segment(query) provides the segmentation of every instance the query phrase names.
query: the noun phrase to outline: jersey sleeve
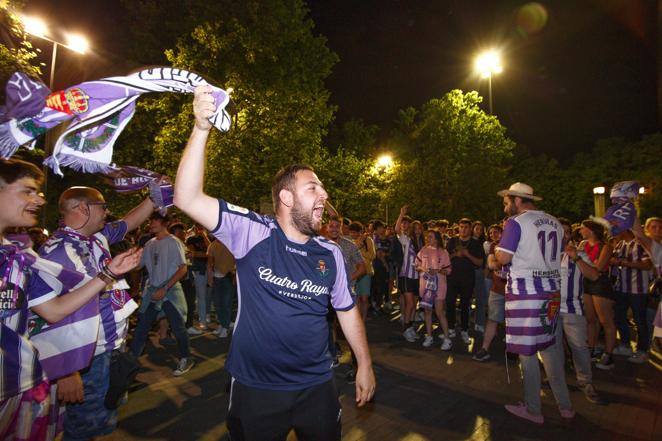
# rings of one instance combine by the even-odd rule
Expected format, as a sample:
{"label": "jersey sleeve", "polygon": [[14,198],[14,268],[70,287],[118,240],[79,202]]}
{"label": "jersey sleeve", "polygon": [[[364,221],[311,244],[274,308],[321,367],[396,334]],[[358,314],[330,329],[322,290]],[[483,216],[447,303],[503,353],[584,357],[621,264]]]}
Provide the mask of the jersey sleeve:
{"label": "jersey sleeve", "polygon": [[270,218],[260,215],[245,208],[230,204],[219,198],[219,219],[217,225],[211,233],[224,244],[237,259],[244,257],[256,244],[269,237],[271,230],[269,223]]}
{"label": "jersey sleeve", "polygon": [[112,245],[123,240],[128,230],[128,225],[123,219],[118,221],[106,223],[104,227],[100,233],[107,238],[109,245]]}
{"label": "jersey sleeve", "polygon": [[521,236],[521,228],[518,222],[516,222],[513,218],[509,218],[504,225],[504,230],[499,244],[496,248],[496,250],[502,251],[512,255],[516,252]]}
{"label": "jersey sleeve", "polygon": [[27,299],[29,308],[32,308],[48,301],[58,296],[58,292],[46,283],[39,275],[32,271],[27,284],[26,291]]}
{"label": "jersey sleeve", "polygon": [[345,267],[344,259],[340,250],[339,247],[334,245],[332,249],[333,256],[336,263],[336,276],[331,293],[331,304],[335,310],[344,311],[348,311],[354,306],[354,302],[351,296],[350,287],[349,275]]}

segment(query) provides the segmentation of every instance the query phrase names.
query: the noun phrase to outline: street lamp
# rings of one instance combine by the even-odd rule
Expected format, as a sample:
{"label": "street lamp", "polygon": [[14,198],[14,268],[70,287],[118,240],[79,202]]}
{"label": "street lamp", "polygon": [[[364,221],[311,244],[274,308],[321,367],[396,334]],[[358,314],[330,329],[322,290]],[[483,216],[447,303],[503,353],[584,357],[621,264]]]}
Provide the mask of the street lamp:
{"label": "street lamp", "polygon": [[21,21],[26,33],[47,41],[53,44],[49,82],[49,87],[52,92],[54,85],[54,77],[58,45],[80,54],[85,54],[89,47],[88,41],[83,37],[79,35],[73,34],[66,35],[67,39],[66,44],[53,39],[48,36],[48,27],[42,20],[32,17],[22,16]]}
{"label": "street lamp", "polygon": [[[55,70],[58,46],[61,46],[79,54],[84,54],[89,48],[89,43],[84,37],[74,34],[66,35],[67,44],[55,40],[49,37],[48,28],[44,21],[34,17],[22,16],[21,19],[25,32],[36,37],[52,43],[52,52],[49,81],[49,89],[53,93],[54,85]],[[44,143],[45,156],[48,157],[53,144],[51,131],[47,131],[45,137],[45,145]],[[45,196],[47,195],[48,181],[48,167],[44,165],[43,168],[44,175],[43,184],[43,192]],[[46,222],[46,210],[42,210],[42,223],[45,228]]]}
{"label": "street lamp", "polygon": [[[377,158],[376,163],[376,167],[380,174],[383,174],[389,170],[393,164],[393,160],[391,155],[387,154],[382,154]],[[388,225],[388,220],[389,216],[388,209],[388,203],[385,199],[385,217],[386,225]]]}
{"label": "street lamp", "polygon": [[482,78],[488,78],[488,88],[489,110],[490,114],[493,114],[492,85],[492,76],[500,73],[504,70],[501,61],[500,53],[495,50],[490,50],[482,53],[477,56],[474,63],[474,67],[476,72],[481,75]]}
{"label": "street lamp", "polygon": [[606,208],[605,205],[605,196],[606,188],[603,186],[593,187],[594,201],[594,209],[596,217],[602,217],[605,213]]}

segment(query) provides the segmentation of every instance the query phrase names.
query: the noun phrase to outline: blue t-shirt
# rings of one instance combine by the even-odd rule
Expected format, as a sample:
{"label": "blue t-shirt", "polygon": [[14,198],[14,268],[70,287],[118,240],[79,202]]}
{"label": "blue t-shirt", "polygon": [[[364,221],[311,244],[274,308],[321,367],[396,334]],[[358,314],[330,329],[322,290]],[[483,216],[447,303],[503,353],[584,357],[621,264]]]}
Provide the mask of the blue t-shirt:
{"label": "blue t-shirt", "polygon": [[328,324],[326,316],[330,306],[341,311],[350,310],[354,305],[349,288],[349,281],[340,249],[335,243],[321,237],[315,237],[302,244],[289,240],[273,217],[261,215],[219,200],[219,223],[212,233],[232,252],[236,259],[239,306],[231,348],[225,365],[230,374],[239,382],[251,387],[273,390],[297,390],[328,381],[332,375],[331,366],[332,362],[328,349]]}

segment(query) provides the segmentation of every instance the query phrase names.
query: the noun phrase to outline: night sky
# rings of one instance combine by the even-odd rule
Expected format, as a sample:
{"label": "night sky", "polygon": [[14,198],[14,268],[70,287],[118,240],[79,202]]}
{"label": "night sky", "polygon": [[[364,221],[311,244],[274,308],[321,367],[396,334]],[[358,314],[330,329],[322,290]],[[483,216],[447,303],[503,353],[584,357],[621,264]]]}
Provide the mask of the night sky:
{"label": "night sky", "polygon": [[[559,159],[568,158],[574,151],[590,149],[598,139],[617,136],[635,139],[657,131],[656,62],[656,2],[640,0],[573,0],[541,1],[542,14],[522,16],[525,11],[541,12],[541,8],[520,9],[531,2],[483,0],[308,0],[316,31],[328,37],[328,46],[341,57],[326,85],[332,92],[332,103],[338,105],[337,123],[356,118],[382,127],[382,140],[387,136],[399,109],[419,105],[452,89],[477,90],[484,96],[487,111],[487,83],[472,73],[473,56],[481,49],[494,46],[502,49],[504,73],[493,77],[494,113],[507,128],[509,136],[536,153],[546,153]],[[122,59],[122,31],[116,27],[119,1],[28,0],[25,10],[79,29],[91,37],[97,54],[83,61],[62,53],[55,79],[74,77],[79,81],[111,74],[122,74],[127,69],[138,67]],[[51,48],[42,46],[47,56]]]}

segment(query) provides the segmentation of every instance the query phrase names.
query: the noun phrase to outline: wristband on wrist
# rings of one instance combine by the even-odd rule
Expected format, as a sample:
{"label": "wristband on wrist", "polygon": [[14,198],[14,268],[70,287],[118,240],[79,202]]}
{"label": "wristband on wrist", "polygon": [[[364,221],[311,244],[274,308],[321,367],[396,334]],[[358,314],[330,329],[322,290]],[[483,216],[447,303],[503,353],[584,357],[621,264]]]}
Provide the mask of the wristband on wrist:
{"label": "wristband on wrist", "polygon": [[103,272],[98,272],[100,273],[97,273],[96,277],[103,281],[106,285],[110,285],[114,283],[114,279],[113,279]]}

